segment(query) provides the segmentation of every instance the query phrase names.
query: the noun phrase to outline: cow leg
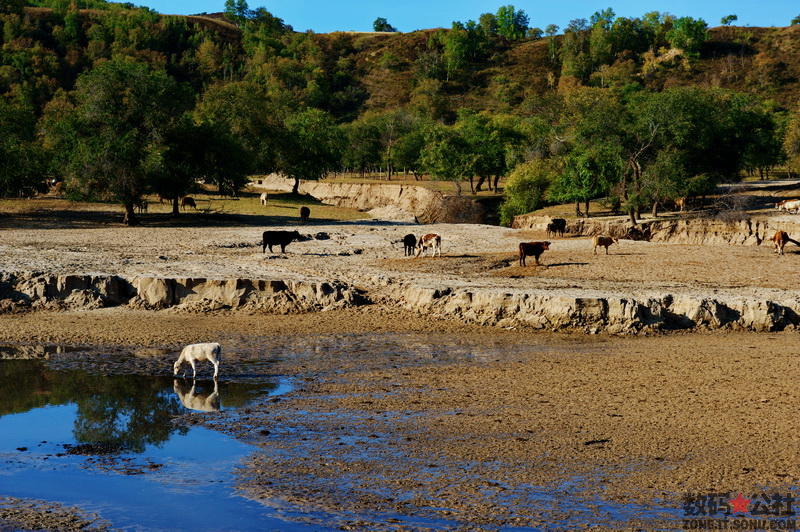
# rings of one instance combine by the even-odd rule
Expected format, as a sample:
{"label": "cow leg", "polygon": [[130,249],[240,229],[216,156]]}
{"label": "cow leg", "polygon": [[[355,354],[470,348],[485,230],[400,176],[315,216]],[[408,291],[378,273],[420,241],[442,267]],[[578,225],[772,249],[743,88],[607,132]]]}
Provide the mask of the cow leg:
{"label": "cow leg", "polygon": [[196,375],[196,365],[194,360],[191,360],[190,362],[193,372],[193,379],[195,379]]}
{"label": "cow leg", "polygon": [[522,253],[520,253],[519,258],[519,262],[520,266],[525,266],[525,255]]}
{"label": "cow leg", "polygon": [[608,251],[609,247],[607,245],[605,248],[605,254],[608,255]]}
{"label": "cow leg", "polygon": [[285,244],[281,244],[281,253],[284,254],[285,254]]}
{"label": "cow leg", "polygon": [[593,252],[596,256],[597,253],[596,252],[597,246],[595,246]]}
{"label": "cow leg", "polygon": [[215,381],[216,381],[218,374],[219,361],[212,361],[212,363],[214,367],[214,373],[213,377]]}
{"label": "cow leg", "polygon": [[274,245],[270,244],[268,246],[269,248],[271,254],[273,251],[273,246]]}

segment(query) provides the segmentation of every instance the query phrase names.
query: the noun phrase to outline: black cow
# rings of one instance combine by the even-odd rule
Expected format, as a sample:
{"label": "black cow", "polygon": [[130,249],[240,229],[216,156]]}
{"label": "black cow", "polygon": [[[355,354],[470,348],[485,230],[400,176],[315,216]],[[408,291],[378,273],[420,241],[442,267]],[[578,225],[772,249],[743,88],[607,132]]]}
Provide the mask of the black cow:
{"label": "black cow", "polygon": [[279,244],[281,248],[281,253],[285,253],[285,247],[294,240],[301,240],[301,234],[297,231],[264,231],[262,238],[262,252],[263,254],[268,246],[271,253],[272,251],[272,247]]}
{"label": "black cow", "polygon": [[563,237],[566,230],[567,222],[565,219],[559,218],[553,218],[549,224],[548,224],[546,229],[548,237],[555,236],[557,235]]}
{"label": "black cow", "polygon": [[415,254],[417,242],[417,237],[413,234],[408,234],[403,238],[404,248],[404,252],[405,256],[412,256]]}
{"label": "black cow", "polygon": [[309,219],[310,215],[310,209],[306,206],[304,206],[300,208],[300,217],[301,223],[307,223]]}

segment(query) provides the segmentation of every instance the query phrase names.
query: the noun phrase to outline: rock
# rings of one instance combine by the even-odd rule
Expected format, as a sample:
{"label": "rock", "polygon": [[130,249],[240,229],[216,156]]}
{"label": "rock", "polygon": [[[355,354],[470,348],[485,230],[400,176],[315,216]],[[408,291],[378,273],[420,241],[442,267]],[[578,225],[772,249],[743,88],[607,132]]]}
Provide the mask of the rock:
{"label": "rock", "polygon": [[169,279],[146,277],[140,277],[134,279],[132,284],[136,292],[137,297],[147,306],[153,308],[164,308],[173,305],[175,289],[175,280]]}

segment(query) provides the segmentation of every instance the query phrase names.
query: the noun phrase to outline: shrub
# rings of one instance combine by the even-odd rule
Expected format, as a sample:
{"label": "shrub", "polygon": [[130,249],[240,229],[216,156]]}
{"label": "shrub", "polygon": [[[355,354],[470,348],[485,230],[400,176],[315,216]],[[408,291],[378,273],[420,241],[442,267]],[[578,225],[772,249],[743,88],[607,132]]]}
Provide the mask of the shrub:
{"label": "shrub", "polygon": [[500,209],[500,220],[502,225],[510,226],[515,216],[531,212],[543,206],[546,192],[555,177],[554,170],[548,161],[542,160],[535,160],[518,164],[510,174],[505,189],[505,197]]}

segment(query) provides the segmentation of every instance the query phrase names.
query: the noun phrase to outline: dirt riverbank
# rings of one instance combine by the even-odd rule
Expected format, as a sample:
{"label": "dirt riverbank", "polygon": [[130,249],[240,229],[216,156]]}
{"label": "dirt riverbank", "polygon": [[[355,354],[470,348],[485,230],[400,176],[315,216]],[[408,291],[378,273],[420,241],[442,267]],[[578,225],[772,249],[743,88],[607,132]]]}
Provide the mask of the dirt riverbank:
{"label": "dirt riverbank", "polygon": [[[43,228],[31,222],[15,228],[5,220],[0,250],[5,278],[0,281],[5,310],[37,308],[77,308],[128,305],[196,311],[238,309],[251,312],[294,313],[376,304],[408,310],[441,319],[454,319],[483,325],[635,333],[643,330],[717,328],[769,331],[796,327],[800,322],[800,291],[786,283],[796,272],[800,255],[791,247],[783,258],[775,255],[769,245],[755,246],[691,244],[622,240],[605,253],[594,255],[590,238],[554,238],[540,265],[517,266],[516,248],[521,240],[544,239],[544,233],[478,225],[458,224],[423,226],[375,222],[351,222],[328,225],[286,226],[307,236],[289,245],[286,253],[262,253],[258,243],[262,228],[245,226],[161,227],[122,228],[116,226]],[[398,241],[407,233],[437,232],[443,236],[443,257],[406,258]]]}

